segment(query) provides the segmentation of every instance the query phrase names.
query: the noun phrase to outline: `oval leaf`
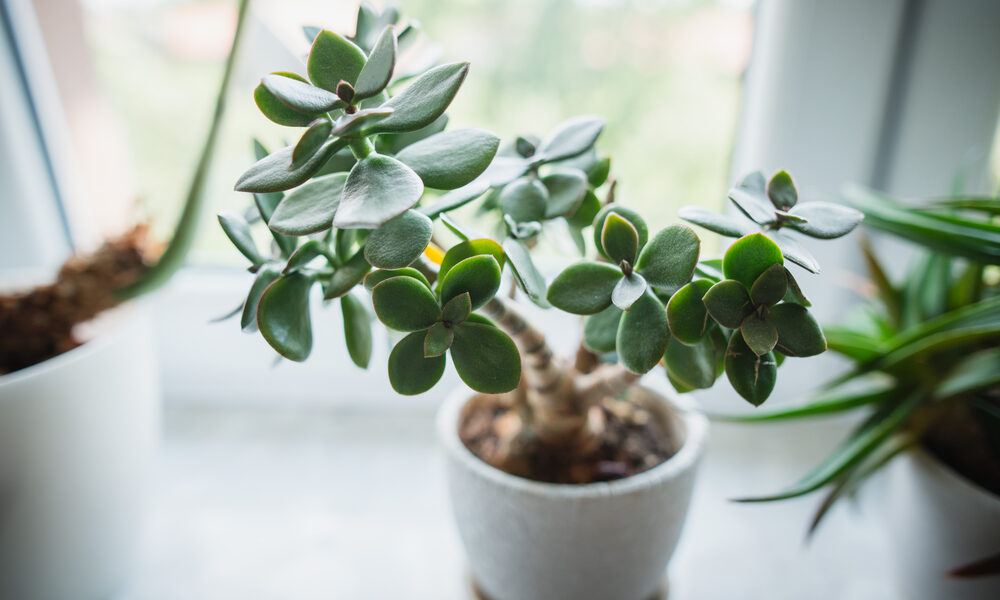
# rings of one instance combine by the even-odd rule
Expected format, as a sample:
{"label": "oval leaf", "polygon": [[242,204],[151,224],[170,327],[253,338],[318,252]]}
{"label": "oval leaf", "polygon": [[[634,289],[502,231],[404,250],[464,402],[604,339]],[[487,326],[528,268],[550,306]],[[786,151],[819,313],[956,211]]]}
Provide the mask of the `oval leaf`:
{"label": "oval leaf", "polygon": [[739,237],[754,232],[750,227],[734,218],[699,207],[691,206],[684,206],[677,212],[680,218],[718,234],[729,237]]}
{"label": "oval leaf", "polygon": [[[260,111],[270,120],[280,125],[296,127],[304,127],[310,125],[316,114],[299,112],[283,102],[262,82],[254,89],[254,100]],[[271,75],[276,78],[287,79],[291,81],[299,81],[301,77],[288,73],[275,73]]]}
{"label": "oval leaf", "polygon": [[347,176],[344,172],[317,178],[299,187],[286,195],[278,205],[268,223],[269,228],[282,234],[300,236],[326,230],[331,227],[333,218],[338,209]]}
{"label": "oval leaf", "polygon": [[329,136],[332,129],[332,124],[327,118],[321,118],[311,123],[309,127],[303,134],[295,146],[292,153],[292,161],[291,165],[293,169],[299,167],[317,153]]}
{"label": "oval leaf", "polygon": [[388,327],[400,331],[418,331],[427,329],[441,318],[441,310],[432,292],[418,280],[410,277],[401,276],[387,279],[376,285],[372,291],[372,302],[378,319]]}
{"label": "oval leaf", "polygon": [[493,159],[499,145],[499,139],[489,131],[472,128],[441,132],[403,148],[395,157],[414,170],[429,188],[450,190],[461,187],[471,182],[487,168]]}
{"label": "oval leaf", "polygon": [[394,108],[393,115],[373,125],[365,134],[402,132],[417,130],[430,124],[443,114],[457,92],[468,72],[468,63],[450,63],[433,68],[422,75],[406,88],[381,106]]}
{"label": "oval leaf", "polygon": [[237,181],[235,190],[242,192],[264,193],[286,191],[304,183],[318,171],[330,157],[347,144],[343,140],[329,141],[306,162],[297,167],[292,168],[292,155],[294,148],[290,146],[271,154],[260,160],[248,169]]}
{"label": "oval leaf", "polygon": [[311,85],[297,75],[279,72],[270,74],[262,78],[261,84],[276,98],[288,108],[299,113],[314,117],[339,107],[344,104],[335,94],[330,91]]}
{"label": "oval leaf", "polygon": [[503,213],[510,216],[516,222],[525,222],[538,221],[544,219],[548,200],[548,195],[545,186],[535,178],[523,177],[504,187],[500,195],[500,205]]}
{"label": "oval leaf", "polygon": [[395,63],[396,47],[396,39],[392,27],[387,26],[382,32],[375,44],[368,58],[358,76],[355,85],[355,101],[360,100],[374,96],[382,91],[388,84],[392,74]]}
{"label": "oval leaf", "polygon": [[504,251],[500,244],[491,239],[485,238],[466,240],[449,249],[441,261],[438,276],[440,282],[454,265],[468,258],[479,255],[492,255],[502,267],[505,261]]}
{"label": "oval leaf", "polygon": [[746,344],[753,352],[759,356],[766,354],[772,350],[777,342],[778,336],[777,330],[771,322],[756,315],[752,315],[744,319],[740,327],[740,330]]}
{"label": "oval leaf", "polygon": [[352,256],[340,267],[335,271],[333,276],[326,286],[324,293],[324,299],[331,299],[342,296],[347,293],[363,280],[366,274],[371,268],[369,264],[365,259],[363,254],[363,250],[359,250]]}
{"label": "oval leaf", "polygon": [[448,301],[443,307],[442,312],[442,321],[452,325],[459,324],[467,320],[471,314],[472,308],[471,296],[468,292],[464,292]]}
{"label": "oval leaf", "polygon": [[827,341],[820,326],[806,308],[798,304],[790,303],[783,303],[769,309],[768,319],[776,328],[778,337],[776,349],[787,356],[803,357],[817,355],[827,350]]}
{"label": "oval leaf", "polygon": [[390,383],[396,392],[405,395],[414,395],[424,393],[430,389],[439,381],[445,370],[446,360],[444,356],[426,357],[424,353],[424,341],[426,336],[425,332],[416,332],[408,335],[398,342],[390,354],[388,362],[388,371]]}
{"label": "oval leaf", "polygon": [[746,176],[740,184],[730,190],[728,197],[745,215],[758,224],[765,225],[777,221],[773,205],[767,198],[765,189],[766,183],[763,174],[758,171]]}
{"label": "oval leaf", "polygon": [[368,368],[372,352],[372,344],[373,340],[371,326],[371,318],[361,301],[350,294],[341,297],[341,306],[344,325],[345,339],[349,355],[354,364],[362,368]]}
{"label": "oval leaf", "polygon": [[760,356],[756,355],[745,343],[742,335],[735,333],[731,337],[726,353],[725,362],[725,371],[732,386],[741,396],[755,406],[761,405],[768,397],[773,389],[777,378],[777,366],[773,352]]}
{"label": "oval leaf", "polygon": [[385,223],[370,234],[365,245],[365,257],[371,265],[384,269],[400,269],[413,263],[423,252],[430,242],[433,228],[432,221],[424,215],[411,209],[394,219]]}
{"label": "oval leaf", "polygon": [[440,322],[434,324],[427,332],[424,339],[424,356],[428,358],[442,355],[451,347],[454,337],[454,331],[452,327]]}
{"label": "oval leaf", "polygon": [[717,375],[716,367],[718,358],[714,350],[714,345],[710,339],[704,339],[699,343],[691,345],[670,342],[667,347],[664,358],[666,369],[671,381],[679,382],[687,390],[711,388],[714,383]]}
{"label": "oval leaf", "polygon": [[353,85],[364,66],[366,60],[364,52],[350,41],[328,30],[323,30],[316,37],[309,52],[307,67],[309,78],[315,85],[330,91],[335,92],[340,81],[345,81]]}
{"label": "oval leaf", "polygon": [[789,211],[792,215],[804,218],[807,221],[789,221],[788,226],[802,233],[815,238],[826,239],[833,239],[845,235],[854,229],[861,221],[864,215],[860,212],[852,208],[827,202],[815,201],[797,205]]}
{"label": "oval leaf", "polygon": [[727,279],[736,280],[749,289],[763,272],[775,264],[780,265],[784,263],[781,250],[775,243],[762,233],[755,233],[743,237],[732,244],[725,254],[723,260],[723,271]]}
{"label": "oval leaf", "polygon": [[342,198],[333,223],[337,228],[375,228],[407,211],[418,202],[423,192],[423,184],[419,177],[408,167],[392,157],[372,154],[356,163],[347,178],[344,188]]}
{"label": "oval leaf", "polygon": [[639,214],[633,210],[617,204],[610,204],[601,209],[593,221],[594,230],[593,234],[595,246],[600,253],[607,258],[609,258],[605,253],[602,243],[602,234],[607,216],[613,213],[625,219],[635,228],[638,235],[638,246],[640,249],[644,247],[648,240],[648,228],[645,222]]}
{"label": "oval leaf", "polygon": [[637,270],[655,287],[670,291],[677,289],[689,282],[694,273],[700,253],[700,240],[691,228],[683,225],[674,225],[660,231],[643,250],[637,265]]}
{"label": "oval leaf", "polygon": [[669,341],[669,331],[664,305],[648,290],[622,317],[616,339],[616,348],[622,364],[631,371],[637,373],[645,373],[654,368],[663,356]]}
{"label": "oval leaf", "polygon": [[617,214],[611,212],[604,221],[601,234],[601,245],[604,250],[604,254],[615,264],[623,262],[634,264],[638,253],[638,234],[636,228],[628,221]]}
{"label": "oval leaf", "polygon": [[451,356],[460,377],[470,388],[481,393],[503,393],[515,389],[520,381],[521,371],[520,357],[514,342],[504,333],[495,327],[471,322],[467,322],[454,327],[454,340],[451,346]]}
{"label": "oval leaf", "polygon": [[552,218],[573,215],[581,204],[587,192],[587,179],[583,172],[575,169],[571,170],[568,169],[551,173],[541,178],[542,184],[546,187],[548,194],[548,202],[546,207],[545,218]]}
{"label": "oval leaf", "polygon": [[596,116],[585,115],[571,118],[559,124],[555,129],[541,144],[536,153],[536,160],[551,162],[565,159],[581,154],[592,147],[603,130],[605,123],[604,119]]}
{"label": "oval leaf", "polygon": [[647,282],[638,273],[632,273],[631,275],[622,277],[616,284],[612,292],[612,303],[621,310],[628,311],[631,307],[643,294],[647,288]]}
{"label": "oval leaf", "polygon": [[257,323],[262,336],[280,355],[288,359],[299,362],[306,360],[312,349],[312,337],[309,294],[314,280],[298,271],[276,279],[264,292],[259,301],[257,312]]}
{"label": "oval leaf", "polygon": [[586,315],[595,314],[602,311],[612,303],[612,293],[618,281],[624,276],[617,267],[603,263],[583,262],[569,267],[557,276],[548,288],[547,299],[552,305],[567,312]]}
{"label": "oval leaf", "polygon": [[600,312],[586,319],[584,329],[584,341],[586,346],[594,352],[606,353],[615,351],[617,334],[623,311],[613,305]]}
{"label": "oval leaf", "polygon": [[460,294],[468,292],[470,296],[472,310],[481,307],[494,297],[499,289],[501,272],[499,264],[492,255],[479,255],[462,260],[449,270],[442,280],[440,289],[442,302],[446,303]]}
{"label": "oval leaf", "polygon": [[798,199],[797,191],[791,177],[787,172],[782,170],[775,174],[768,183],[767,190],[767,195],[770,199],[773,205],[778,209],[786,211],[795,206]]}
{"label": "oval leaf", "polygon": [[667,305],[667,316],[670,329],[674,337],[683,344],[692,345],[700,344],[708,330],[711,323],[703,298],[713,285],[711,281],[703,279],[691,282],[679,289],[670,299]]}
{"label": "oval leaf", "polygon": [[371,292],[377,284],[392,277],[403,276],[407,276],[415,279],[419,281],[430,290],[430,285],[425,276],[418,270],[411,268],[402,268],[404,269],[386,270],[381,270],[375,271],[367,275],[364,280],[364,285],[367,291]]}
{"label": "oval leaf", "polygon": [[781,265],[772,265],[759,276],[750,289],[750,297],[752,302],[756,305],[764,304],[769,306],[778,303],[785,296],[788,286],[788,282],[787,269]]}
{"label": "oval leaf", "polygon": [[708,312],[716,322],[729,329],[738,329],[743,321],[753,310],[753,306],[745,287],[740,282],[732,280],[725,280],[713,285],[703,297],[704,304]]}

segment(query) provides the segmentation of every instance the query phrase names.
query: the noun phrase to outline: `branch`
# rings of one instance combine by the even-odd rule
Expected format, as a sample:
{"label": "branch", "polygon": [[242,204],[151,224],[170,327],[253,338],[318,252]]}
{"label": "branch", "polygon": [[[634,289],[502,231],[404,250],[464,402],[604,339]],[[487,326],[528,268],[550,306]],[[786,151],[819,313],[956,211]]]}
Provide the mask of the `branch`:
{"label": "branch", "polygon": [[619,364],[600,366],[591,373],[577,377],[576,392],[579,403],[588,406],[594,404],[606,397],[613,397],[623,392],[636,383],[642,375],[631,371]]}

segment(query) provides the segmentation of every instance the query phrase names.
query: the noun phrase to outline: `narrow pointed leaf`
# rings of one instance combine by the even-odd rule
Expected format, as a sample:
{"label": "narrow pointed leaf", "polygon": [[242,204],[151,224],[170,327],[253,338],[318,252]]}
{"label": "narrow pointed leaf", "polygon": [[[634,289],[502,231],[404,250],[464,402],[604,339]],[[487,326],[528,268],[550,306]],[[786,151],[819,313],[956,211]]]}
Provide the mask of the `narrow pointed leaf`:
{"label": "narrow pointed leaf", "polygon": [[739,422],[759,422],[789,420],[807,417],[815,417],[831,415],[883,402],[899,390],[895,381],[887,378],[880,378],[859,389],[848,391],[839,390],[826,392],[805,404],[788,407],[766,412],[756,412],[745,414],[726,415],[714,414],[710,415],[712,420]]}
{"label": "narrow pointed leaf", "polygon": [[520,356],[514,343],[505,333],[495,327],[476,323],[470,321],[454,327],[454,337],[450,353],[456,369],[461,379],[473,390],[483,393],[503,393],[516,388],[520,380],[521,372]]}
{"label": "narrow pointed leaf", "polygon": [[347,294],[341,298],[341,307],[344,326],[346,346],[352,362],[359,367],[367,368],[370,362],[372,351],[372,344],[373,340],[371,326],[371,318],[363,303],[352,294]]}
{"label": "narrow pointed leaf", "polygon": [[276,152],[260,160],[248,169],[238,180],[235,187],[236,191],[262,193],[286,191],[304,183],[318,171],[330,157],[347,144],[342,140],[335,140],[326,143],[317,153],[299,167],[292,168],[291,163],[294,148],[290,146]]}
{"label": "narrow pointed leaf", "polygon": [[388,84],[392,74],[395,63],[396,47],[396,39],[392,27],[386,27],[379,37],[357,78],[355,85],[355,99],[360,100],[371,97],[381,92]]}
{"label": "narrow pointed leaf", "polygon": [[637,373],[645,373],[655,367],[663,357],[668,345],[670,335],[664,306],[651,291],[647,290],[645,294],[631,306],[630,310],[623,314],[616,339],[616,348],[622,364],[631,371]]}
{"label": "narrow pointed leaf", "polygon": [[784,299],[785,302],[790,302],[798,304],[808,308],[812,305],[811,303],[802,291],[797,282],[789,270],[785,267],[785,272],[787,283],[786,293]]}
{"label": "narrow pointed leaf", "polygon": [[333,218],[338,209],[347,177],[343,172],[317,178],[310,181],[287,194],[278,205],[267,225],[273,230],[286,235],[301,236],[326,230],[331,227]]}
{"label": "narrow pointed leaf", "polygon": [[411,169],[392,157],[373,154],[357,162],[352,169],[346,180],[340,205],[334,218],[334,226],[341,228],[375,228],[407,211],[418,202],[423,192],[423,184],[419,177]]}
{"label": "narrow pointed leaf", "polygon": [[331,135],[341,137],[358,137],[359,132],[392,115],[394,111],[392,108],[381,106],[373,107],[363,108],[351,114],[345,114],[339,117],[335,123]]}
{"label": "narrow pointed leaf", "polygon": [[412,209],[376,228],[369,236],[365,245],[365,256],[369,263],[376,267],[384,269],[398,269],[406,267],[418,259],[430,242],[433,230],[432,221],[424,215]]}
{"label": "narrow pointed leaf", "polygon": [[254,280],[242,309],[241,320],[241,328],[244,332],[251,333],[257,331],[257,314],[259,301],[264,292],[280,275],[280,270],[276,265],[266,264],[259,269]]}
{"label": "narrow pointed leaf", "polygon": [[468,63],[450,63],[433,68],[422,75],[401,92],[382,105],[396,110],[391,116],[373,125],[365,134],[401,132],[417,130],[430,124],[442,115],[454,97],[468,72]]}
{"label": "narrow pointed leaf", "polygon": [[557,276],[549,286],[547,298],[552,305],[567,312],[586,315],[600,312],[612,304],[612,291],[623,275],[617,267],[603,263],[583,262],[569,267]]}
{"label": "narrow pointed leaf", "polygon": [[445,356],[426,357],[424,353],[424,342],[426,335],[422,330],[409,334],[397,343],[390,354],[388,364],[388,371],[390,383],[396,392],[405,395],[415,395],[423,393],[430,389],[439,381],[445,370],[446,360]]}
{"label": "narrow pointed leaf", "polygon": [[259,330],[267,342],[282,356],[290,360],[302,362],[309,356],[312,346],[312,334],[309,304],[309,295],[313,282],[311,278],[298,272],[277,278],[264,292],[259,301],[257,312],[257,322]]}
{"label": "narrow pointed leaf", "polygon": [[255,266],[265,263],[266,259],[261,255],[254,242],[247,221],[242,217],[233,213],[224,211],[218,214],[218,220],[225,234],[237,249]]}

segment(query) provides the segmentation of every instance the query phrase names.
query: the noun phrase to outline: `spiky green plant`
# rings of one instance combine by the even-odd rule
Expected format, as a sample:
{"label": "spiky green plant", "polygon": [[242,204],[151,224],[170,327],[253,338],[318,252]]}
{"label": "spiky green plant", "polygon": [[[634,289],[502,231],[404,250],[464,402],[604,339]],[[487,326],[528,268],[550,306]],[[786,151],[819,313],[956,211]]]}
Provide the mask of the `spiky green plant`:
{"label": "spiky green plant", "polygon": [[801,496],[824,488],[828,490],[810,526],[810,534],[837,499],[847,495],[900,452],[920,443],[960,472],[994,493],[1000,494],[1000,254],[1000,198],[957,197],[905,204],[864,188],[850,188],[844,199],[864,213],[867,226],[913,242],[920,250],[901,281],[894,281],[866,240],[862,244],[874,297],[843,324],[824,328],[830,349],[853,361],[852,369],[829,383],[821,395],[806,405],[738,418],[744,421],[777,421],[859,410],[868,416],[824,462],[790,488],[777,494],[742,501],[779,500]]}
{"label": "spiky green plant", "polygon": [[[521,136],[501,150],[499,138],[482,129],[447,130],[445,112],[468,73],[468,63],[443,64],[402,78],[394,72],[398,48],[415,29],[397,26],[398,13],[379,13],[362,4],[354,37],[309,28],[305,31],[312,44],[304,76],[285,72],[266,75],[253,94],[263,114],[278,124],[302,128],[297,143],[269,155],[258,144],[259,160],[238,181],[235,189],[254,194],[255,212],[273,236],[272,252],[263,252],[254,245],[249,220],[234,214],[220,214],[222,227],[257,275],[242,309],[243,329],[258,330],[279,354],[294,361],[306,360],[312,347],[309,293],[318,284],[327,303],[340,299],[348,350],[355,364],[366,368],[371,358],[372,322],[359,288],[366,289],[379,322],[404,335],[388,357],[388,380],[400,394],[418,394],[429,390],[441,378],[449,354],[462,381],[477,392],[502,393],[521,387],[526,399],[525,426],[547,444],[584,448],[579,439],[594,433],[587,425],[588,409],[607,396],[619,394],[660,363],[679,390],[710,387],[724,370],[737,391],[756,406],[772,392],[780,356],[812,356],[826,349],[826,342],[777,245],[771,238],[786,223],[815,238],[846,234],[862,217],[855,211],[818,203],[797,204],[795,186],[786,172],[775,174],[768,187],[759,173],[733,193],[740,206],[768,206],[776,217],[760,217],[768,232],[742,234],[721,260],[700,260],[700,240],[692,229],[677,224],[652,234],[639,214],[610,198],[609,161],[594,150],[605,121],[589,115],[562,122],[544,137]],[[587,317],[582,354],[611,356],[610,362],[592,371],[553,356],[543,334],[524,319],[515,301],[498,292],[505,268],[529,301]],[[532,260],[531,250],[546,224],[564,221],[581,252],[588,251],[583,231],[592,227],[594,258],[567,268],[549,284]],[[482,198],[481,205],[501,218],[501,241],[474,236],[453,216],[456,209]],[[441,253],[433,242],[435,220],[451,230],[461,241]]]}

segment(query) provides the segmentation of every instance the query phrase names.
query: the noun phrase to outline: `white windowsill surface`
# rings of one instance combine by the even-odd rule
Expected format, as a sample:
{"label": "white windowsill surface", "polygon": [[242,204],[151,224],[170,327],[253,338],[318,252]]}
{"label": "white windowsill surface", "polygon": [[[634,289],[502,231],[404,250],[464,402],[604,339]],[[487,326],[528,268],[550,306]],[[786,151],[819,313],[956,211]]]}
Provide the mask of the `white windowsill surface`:
{"label": "white windowsill surface", "polygon": [[[171,402],[164,414],[164,440],[156,482],[150,529],[136,576],[117,600],[338,599],[473,599],[461,546],[449,514],[442,459],[435,446],[432,414],[428,411],[365,411],[323,406],[248,406]],[[897,597],[877,512],[877,498],[865,498],[863,515],[848,501],[837,507],[808,546],[803,543],[805,527],[820,497],[762,505],[733,505],[726,498],[776,490],[804,474],[845,432],[844,424],[819,421],[791,426],[755,426],[713,425],[709,451],[701,468],[687,524],[670,568],[671,600],[786,599],[890,600]]]}

